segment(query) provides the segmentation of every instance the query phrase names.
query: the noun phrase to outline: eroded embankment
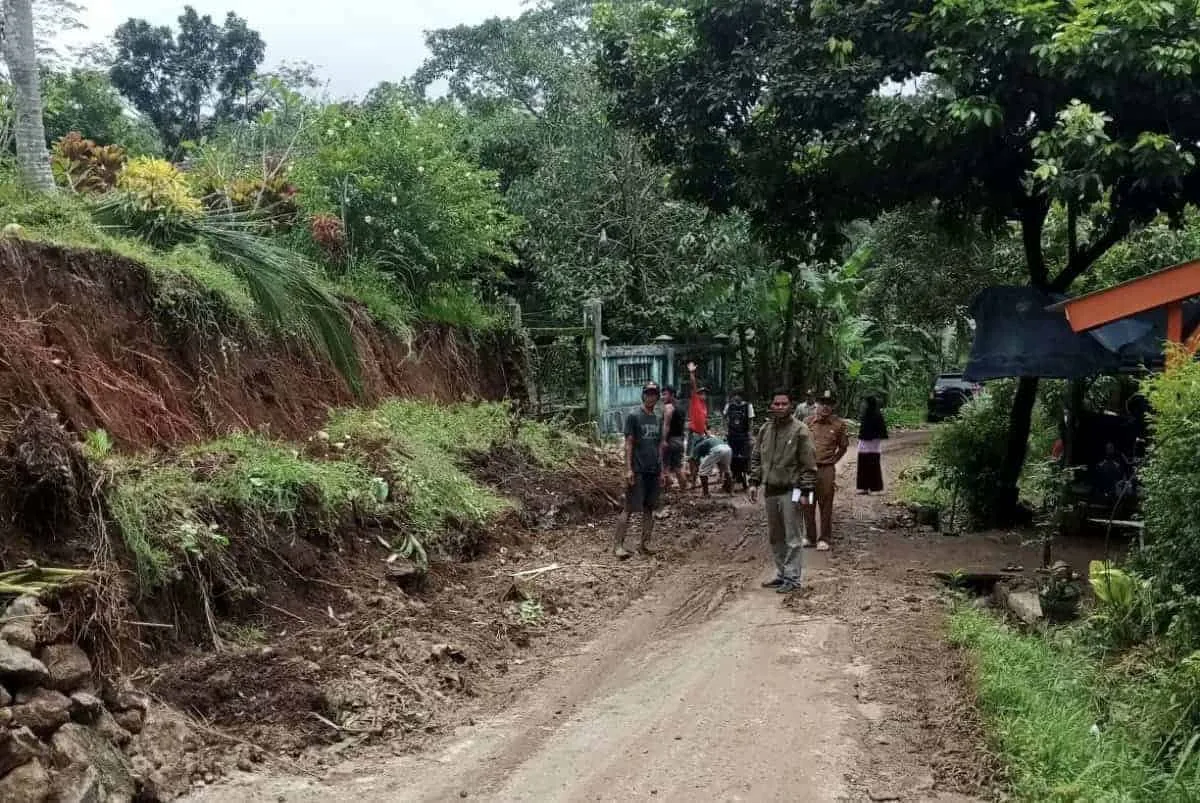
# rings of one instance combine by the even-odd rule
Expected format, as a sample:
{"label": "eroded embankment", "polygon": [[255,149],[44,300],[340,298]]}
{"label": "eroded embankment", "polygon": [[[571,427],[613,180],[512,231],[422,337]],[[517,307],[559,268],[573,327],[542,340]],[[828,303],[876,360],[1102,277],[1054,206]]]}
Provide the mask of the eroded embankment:
{"label": "eroded embankment", "polygon": [[391,395],[443,402],[520,396],[523,391],[522,359],[515,335],[495,331],[468,337],[445,326],[424,326],[409,343],[373,323],[363,309],[352,309],[354,335],[362,361],[363,396],[357,399],[331,365],[298,342],[258,332],[246,320],[230,314],[226,304],[180,278],[153,276],[145,266],[116,255],[16,240],[0,242],[0,429],[15,422],[25,407],[41,406],[58,412],[75,432],[103,429],[122,446],[144,448],[205,438],[233,429],[264,429],[279,437],[297,437],[319,427],[331,406],[374,403]]}

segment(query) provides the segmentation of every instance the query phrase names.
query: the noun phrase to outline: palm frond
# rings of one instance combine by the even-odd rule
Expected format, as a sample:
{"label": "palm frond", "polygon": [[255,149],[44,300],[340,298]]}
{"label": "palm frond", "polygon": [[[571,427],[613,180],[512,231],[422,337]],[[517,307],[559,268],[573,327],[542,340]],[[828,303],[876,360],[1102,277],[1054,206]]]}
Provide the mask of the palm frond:
{"label": "palm frond", "polygon": [[296,328],[305,339],[323,352],[356,393],[361,392],[361,368],[347,313],[342,303],[320,283],[315,267],[301,256],[257,233],[254,226],[233,220],[225,220],[219,215],[204,218],[194,224],[197,238],[207,244],[214,257],[226,265],[243,281],[260,312],[268,322],[281,328]]}
{"label": "palm frond", "polygon": [[292,331],[323,353],[345,379],[356,394],[361,392],[360,364],[345,307],[320,281],[316,267],[302,256],[281,246],[262,234],[262,223],[243,212],[211,211],[198,218],[173,215],[129,215],[128,200],[115,192],[102,197],[93,207],[93,215],[110,228],[117,228],[160,246],[197,241],[206,245],[215,259],[225,265],[243,282],[264,321],[281,331]]}

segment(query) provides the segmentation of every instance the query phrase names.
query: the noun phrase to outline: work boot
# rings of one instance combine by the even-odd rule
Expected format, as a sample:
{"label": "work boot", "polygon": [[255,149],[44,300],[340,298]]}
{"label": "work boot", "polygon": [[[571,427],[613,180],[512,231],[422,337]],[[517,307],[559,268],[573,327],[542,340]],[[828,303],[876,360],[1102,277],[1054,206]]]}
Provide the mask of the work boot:
{"label": "work boot", "polygon": [[630,557],[632,553],[625,548],[624,544],[627,526],[627,519],[623,519],[618,522],[614,538],[614,544],[613,555],[619,559],[626,559]]}
{"label": "work boot", "polygon": [[762,583],[762,588],[778,588],[783,585],[786,581],[782,576],[776,576],[776,577],[768,581]]}
{"label": "work boot", "polygon": [[797,580],[789,578],[784,578],[780,584],[776,589],[776,593],[781,594],[788,594],[796,592],[800,590],[800,582]]}
{"label": "work boot", "polygon": [[654,521],[652,517],[645,517],[642,522],[641,535],[637,549],[638,554],[647,556],[655,554],[648,546],[653,530]]}

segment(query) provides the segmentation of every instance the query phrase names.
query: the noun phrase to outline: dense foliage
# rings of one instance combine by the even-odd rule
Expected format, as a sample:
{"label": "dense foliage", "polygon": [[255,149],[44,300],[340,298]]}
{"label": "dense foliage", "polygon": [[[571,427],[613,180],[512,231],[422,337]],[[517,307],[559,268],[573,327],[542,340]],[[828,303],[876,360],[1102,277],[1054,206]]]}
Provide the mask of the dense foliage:
{"label": "dense foliage", "polygon": [[498,274],[502,265],[512,262],[511,244],[518,230],[518,222],[506,209],[497,190],[497,174],[481,167],[456,150],[455,143],[462,120],[452,109],[417,107],[398,97],[360,107],[326,106],[307,131],[312,141],[297,160],[291,177],[300,190],[298,201],[305,210],[314,214],[336,214],[343,223],[348,249],[380,263],[412,289],[426,287],[433,281],[469,280]]}
{"label": "dense foliage", "polygon": [[[765,0],[703,0],[679,4],[648,1],[607,5],[597,13],[603,33],[602,77],[618,96],[617,114],[646,134],[657,156],[675,167],[675,185],[688,196],[719,208],[746,208],[770,237],[825,256],[844,236],[845,224],[913,203],[937,203],[940,214],[991,230],[1012,222],[1020,231],[1026,280],[1037,287],[1065,291],[1117,242],[1161,213],[1178,216],[1200,193],[1196,164],[1200,119],[1175,115],[1176,108],[1200,101],[1193,75],[1200,62],[1194,43],[1200,27],[1194,4],[1152,6],[1120,0],[1088,5],[1006,2],[984,6],[952,0],[899,0],[853,5]],[[1006,508],[1014,505],[1036,391],[1036,377],[1026,377],[1015,395],[997,501]],[[1048,216],[1057,205],[1064,210],[1066,248],[1058,255],[1045,249]]]}
{"label": "dense foliage", "polygon": [[1142,474],[1145,492],[1144,507],[1149,544],[1144,559],[1147,567],[1159,581],[1169,587],[1176,585],[1190,595],[1200,596],[1200,488],[1200,465],[1196,462],[1200,449],[1200,363],[1189,362],[1146,382],[1147,396],[1155,411],[1153,419],[1153,446]]}
{"label": "dense foliage", "polygon": [[153,123],[166,146],[173,150],[185,142],[198,140],[211,122],[250,117],[259,111],[248,103],[254,75],[265,54],[265,45],[258,33],[247,26],[246,21],[230,11],[220,26],[207,15],[201,16],[189,5],[178,19],[178,33],[167,26],[154,26],[144,20],[131,19],[119,26],[114,35],[115,52],[110,72],[112,83],[129,101]]}

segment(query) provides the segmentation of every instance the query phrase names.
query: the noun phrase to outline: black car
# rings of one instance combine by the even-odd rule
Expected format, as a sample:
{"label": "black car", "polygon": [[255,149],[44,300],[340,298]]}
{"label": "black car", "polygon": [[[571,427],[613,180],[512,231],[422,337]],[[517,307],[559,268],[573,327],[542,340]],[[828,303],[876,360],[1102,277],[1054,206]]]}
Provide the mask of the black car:
{"label": "black car", "polygon": [[943,373],[938,376],[930,393],[927,405],[927,420],[932,423],[955,417],[965,403],[976,396],[981,388],[979,384],[964,380],[962,373]]}

